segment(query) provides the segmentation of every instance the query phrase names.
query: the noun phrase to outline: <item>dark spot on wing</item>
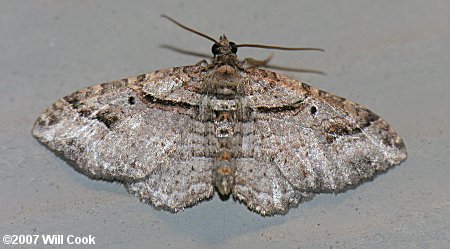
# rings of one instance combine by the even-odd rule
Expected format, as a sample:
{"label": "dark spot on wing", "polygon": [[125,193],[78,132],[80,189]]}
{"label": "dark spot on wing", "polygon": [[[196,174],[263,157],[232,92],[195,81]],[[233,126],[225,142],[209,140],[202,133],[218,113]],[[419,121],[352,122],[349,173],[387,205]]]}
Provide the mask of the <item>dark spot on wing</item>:
{"label": "dark spot on wing", "polygon": [[312,106],[310,109],[311,116],[312,115],[313,115],[317,113],[317,107],[316,106]]}
{"label": "dark spot on wing", "polygon": [[333,143],[336,139],[336,137],[331,135],[327,135],[326,138],[326,142],[329,144]]}
{"label": "dark spot on wing", "polygon": [[362,132],[361,131],[361,129],[357,127],[350,127],[344,124],[336,123],[328,127],[327,128],[327,132],[332,134],[335,135],[341,136],[344,135],[350,135],[358,133]]}
{"label": "dark spot on wing", "polygon": [[380,119],[380,117],[376,114],[369,110],[363,107],[362,107],[358,110],[357,114],[359,118],[360,125],[363,129],[364,128],[370,125]]}
{"label": "dark spot on wing", "polygon": [[57,118],[55,114],[52,113],[48,115],[47,118],[47,125],[49,126],[53,125],[57,123],[59,119]]}
{"label": "dark spot on wing", "polygon": [[146,76],[146,74],[142,74],[142,75],[137,76],[137,82],[141,82],[145,80]]}
{"label": "dark spot on wing", "polygon": [[99,113],[98,113],[95,118],[96,119],[101,122],[109,129],[118,121],[118,117],[112,114],[108,111],[103,112]]}
{"label": "dark spot on wing", "polygon": [[[192,68],[186,67],[181,67],[183,73],[187,74],[191,73],[190,69]],[[178,66],[177,68],[175,68],[174,72],[175,70],[175,72],[179,70]]]}
{"label": "dark spot on wing", "polygon": [[88,109],[82,109],[78,110],[78,113],[83,117],[89,117],[91,115],[92,111]]}
{"label": "dark spot on wing", "polygon": [[131,105],[134,105],[136,102],[135,98],[132,96],[131,95],[128,99],[128,103]]}
{"label": "dark spot on wing", "polygon": [[77,109],[81,106],[81,102],[80,101],[75,94],[74,94],[64,97],[64,99],[67,103],[71,105],[72,108],[76,110]]}
{"label": "dark spot on wing", "polygon": [[40,117],[39,117],[36,122],[38,122],[36,123],[40,126],[46,126],[47,125],[45,120]]}
{"label": "dark spot on wing", "polygon": [[56,104],[58,103],[56,101],[45,113],[44,115],[38,118],[37,123],[41,126],[50,126],[55,124],[59,122],[60,121],[59,116],[62,111],[63,111],[60,105]]}

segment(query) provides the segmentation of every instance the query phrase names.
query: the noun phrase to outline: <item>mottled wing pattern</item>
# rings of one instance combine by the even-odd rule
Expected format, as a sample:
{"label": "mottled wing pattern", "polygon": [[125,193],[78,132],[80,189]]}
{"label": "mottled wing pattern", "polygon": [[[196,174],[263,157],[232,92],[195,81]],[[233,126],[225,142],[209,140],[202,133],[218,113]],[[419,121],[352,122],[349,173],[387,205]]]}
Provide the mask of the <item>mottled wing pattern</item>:
{"label": "mottled wing pattern", "polygon": [[239,200],[245,203],[249,209],[253,210],[263,215],[284,214],[292,207],[296,206],[302,202],[311,199],[315,194],[297,190],[290,184],[276,165],[265,160],[261,150],[260,151],[262,141],[259,135],[259,131],[255,131],[257,120],[251,120],[242,124],[242,146],[239,157],[236,160],[236,169],[233,195]]}
{"label": "mottled wing pattern", "polygon": [[296,190],[285,178],[277,167],[272,164],[259,162],[258,160],[246,158],[238,160],[235,179],[235,184],[233,192],[234,196],[241,201],[245,202],[248,207],[249,208],[263,215],[283,214],[288,211],[290,207],[296,206],[303,201],[311,199],[314,195],[313,193],[309,193]]}
{"label": "mottled wing pattern", "polygon": [[202,200],[212,197],[214,191],[211,174],[212,174],[211,166],[213,165],[213,160],[209,158],[203,158],[195,157],[185,162],[173,161],[170,167],[160,167],[149,175],[145,180],[137,182],[127,183],[125,185],[128,191],[138,196],[141,200],[152,204],[156,207],[173,211],[177,211],[186,207],[191,206]]}
{"label": "mottled wing pattern", "polygon": [[[184,206],[166,196],[152,197],[144,192],[151,189],[158,190],[158,178],[169,181],[165,191],[176,193],[183,184],[194,184],[189,193],[196,200],[207,198],[214,192],[211,183],[211,164],[206,157],[210,157],[205,150],[207,142],[202,129],[202,124],[195,120],[198,110],[198,96],[184,88],[198,77],[198,67],[178,67],[127,79],[105,83],[78,91],[56,102],[39,117],[33,129],[33,133],[39,140],[64,157],[74,162],[74,166],[81,172],[93,178],[126,182],[130,191],[137,194],[143,199],[154,201],[158,200],[159,206],[178,207]],[[188,174],[191,170],[200,174]],[[190,179],[182,180],[187,174]],[[174,181],[178,177],[179,182]]]}
{"label": "mottled wing pattern", "polygon": [[[253,69],[248,75],[254,86],[262,85],[248,101],[253,110],[254,132],[249,136],[248,141],[252,141],[255,146],[252,151],[254,158],[261,164],[272,165],[264,167],[275,167],[279,172],[296,190],[310,192],[340,192],[358,184],[362,181],[388,169],[406,159],[406,151],[403,141],[387,123],[377,115],[365,108],[348,100],[319,90],[300,82],[278,74],[257,69]],[[276,96],[272,107],[262,107],[258,99],[262,96],[274,96],[276,92],[285,92],[285,98],[279,101]]]}

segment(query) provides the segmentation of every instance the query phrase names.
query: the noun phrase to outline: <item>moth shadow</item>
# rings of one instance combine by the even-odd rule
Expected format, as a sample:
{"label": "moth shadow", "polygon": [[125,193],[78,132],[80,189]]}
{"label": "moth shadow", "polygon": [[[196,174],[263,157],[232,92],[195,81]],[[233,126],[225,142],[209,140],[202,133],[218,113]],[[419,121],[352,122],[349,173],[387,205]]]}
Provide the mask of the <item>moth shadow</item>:
{"label": "moth shadow", "polygon": [[[125,196],[129,195],[128,194],[124,186],[125,180],[108,178],[104,177],[100,177],[87,172],[80,168],[77,163],[65,157],[62,153],[51,148],[46,144],[38,140],[37,141],[38,143],[44,146],[55,155],[62,161],[71,167],[62,167],[63,170],[73,179],[81,185],[86,186],[94,190],[108,192]],[[73,172],[73,170],[82,175],[82,178],[69,172]],[[121,185],[119,186],[112,188],[111,186],[113,182],[113,185]],[[105,182],[105,184],[100,184],[98,183]]]}
{"label": "moth shadow", "polygon": [[176,214],[163,211],[156,214],[161,221],[169,227],[172,232],[171,234],[176,234],[190,238],[198,244],[206,248],[216,248],[227,243],[229,241],[247,236],[251,236],[262,233],[269,227],[276,227],[284,224],[290,217],[285,215],[267,216],[262,216],[259,214],[248,210],[247,206],[229,195],[221,197],[217,190],[212,198],[197,203],[194,207],[190,207],[180,211]]}
{"label": "moth shadow", "polygon": [[[368,182],[372,182],[376,180],[379,177],[386,174],[389,171],[393,170],[393,169],[398,167],[400,165],[396,165],[394,166],[388,167],[388,168],[384,170],[380,170],[376,172],[372,175],[367,177],[362,177],[358,182],[351,184],[347,185],[344,187],[333,190],[327,189],[320,189],[320,188],[312,190],[304,190],[315,194],[332,194],[337,195],[343,193],[345,193],[351,190],[354,190],[360,186]],[[403,159],[399,164],[405,161],[407,159]]]}

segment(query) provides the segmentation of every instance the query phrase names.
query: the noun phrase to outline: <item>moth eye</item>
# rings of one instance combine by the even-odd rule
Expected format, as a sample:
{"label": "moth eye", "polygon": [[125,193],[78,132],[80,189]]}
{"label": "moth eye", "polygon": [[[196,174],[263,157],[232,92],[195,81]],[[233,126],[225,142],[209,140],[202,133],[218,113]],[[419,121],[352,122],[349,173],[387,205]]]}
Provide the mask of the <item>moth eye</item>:
{"label": "moth eye", "polygon": [[317,113],[317,107],[316,106],[312,106],[310,110],[311,115],[315,115],[313,114]]}
{"label": "moth eye", "polygon": [[211,50],[214,56],[215,55],[216,55],[220,53],[220,49],[219,51],[220,46],[217,44],[213,44],[212,48],[211,49]]}
{"label": "moth eye", "polygon": [[228,43],[230,44],[231,49],[232,53],[236,54],[238,50],[238,49],[237,45],[233,42]]}

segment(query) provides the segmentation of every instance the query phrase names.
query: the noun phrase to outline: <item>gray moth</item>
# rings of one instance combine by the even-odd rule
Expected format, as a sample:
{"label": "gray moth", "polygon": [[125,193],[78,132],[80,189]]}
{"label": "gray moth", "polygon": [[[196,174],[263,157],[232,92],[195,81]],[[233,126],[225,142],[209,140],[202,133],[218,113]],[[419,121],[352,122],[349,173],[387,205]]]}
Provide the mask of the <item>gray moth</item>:
{"label": "gray moth", "polygon": [[[190,66],[176,67],[97,85],[75,92],[55,102],[35,122],[32,133],[41,142],[70,162],[75,169],[91,178],[123,183],[127,190],[144,201],[157,207],[175,212],[212,197],[216,189],[221,196],[231,196],[246,204],[248,208],[262,215],[284,214],[291,207],[310,199],[316,194],[326,192],[337,193],[350,189],[401,162],[407,157],[404,143],[391,126],[370,110],[351,101],[314,88],[300,81],[269,71],[246,65],[237,59],[236,53],[239,46],[222,36],[219,41],[199,34],[214,41],[212,62]],[[265,46],[270,48],[283,49],[279,47]],[[170,19],[184,28],[191,30]]]}

